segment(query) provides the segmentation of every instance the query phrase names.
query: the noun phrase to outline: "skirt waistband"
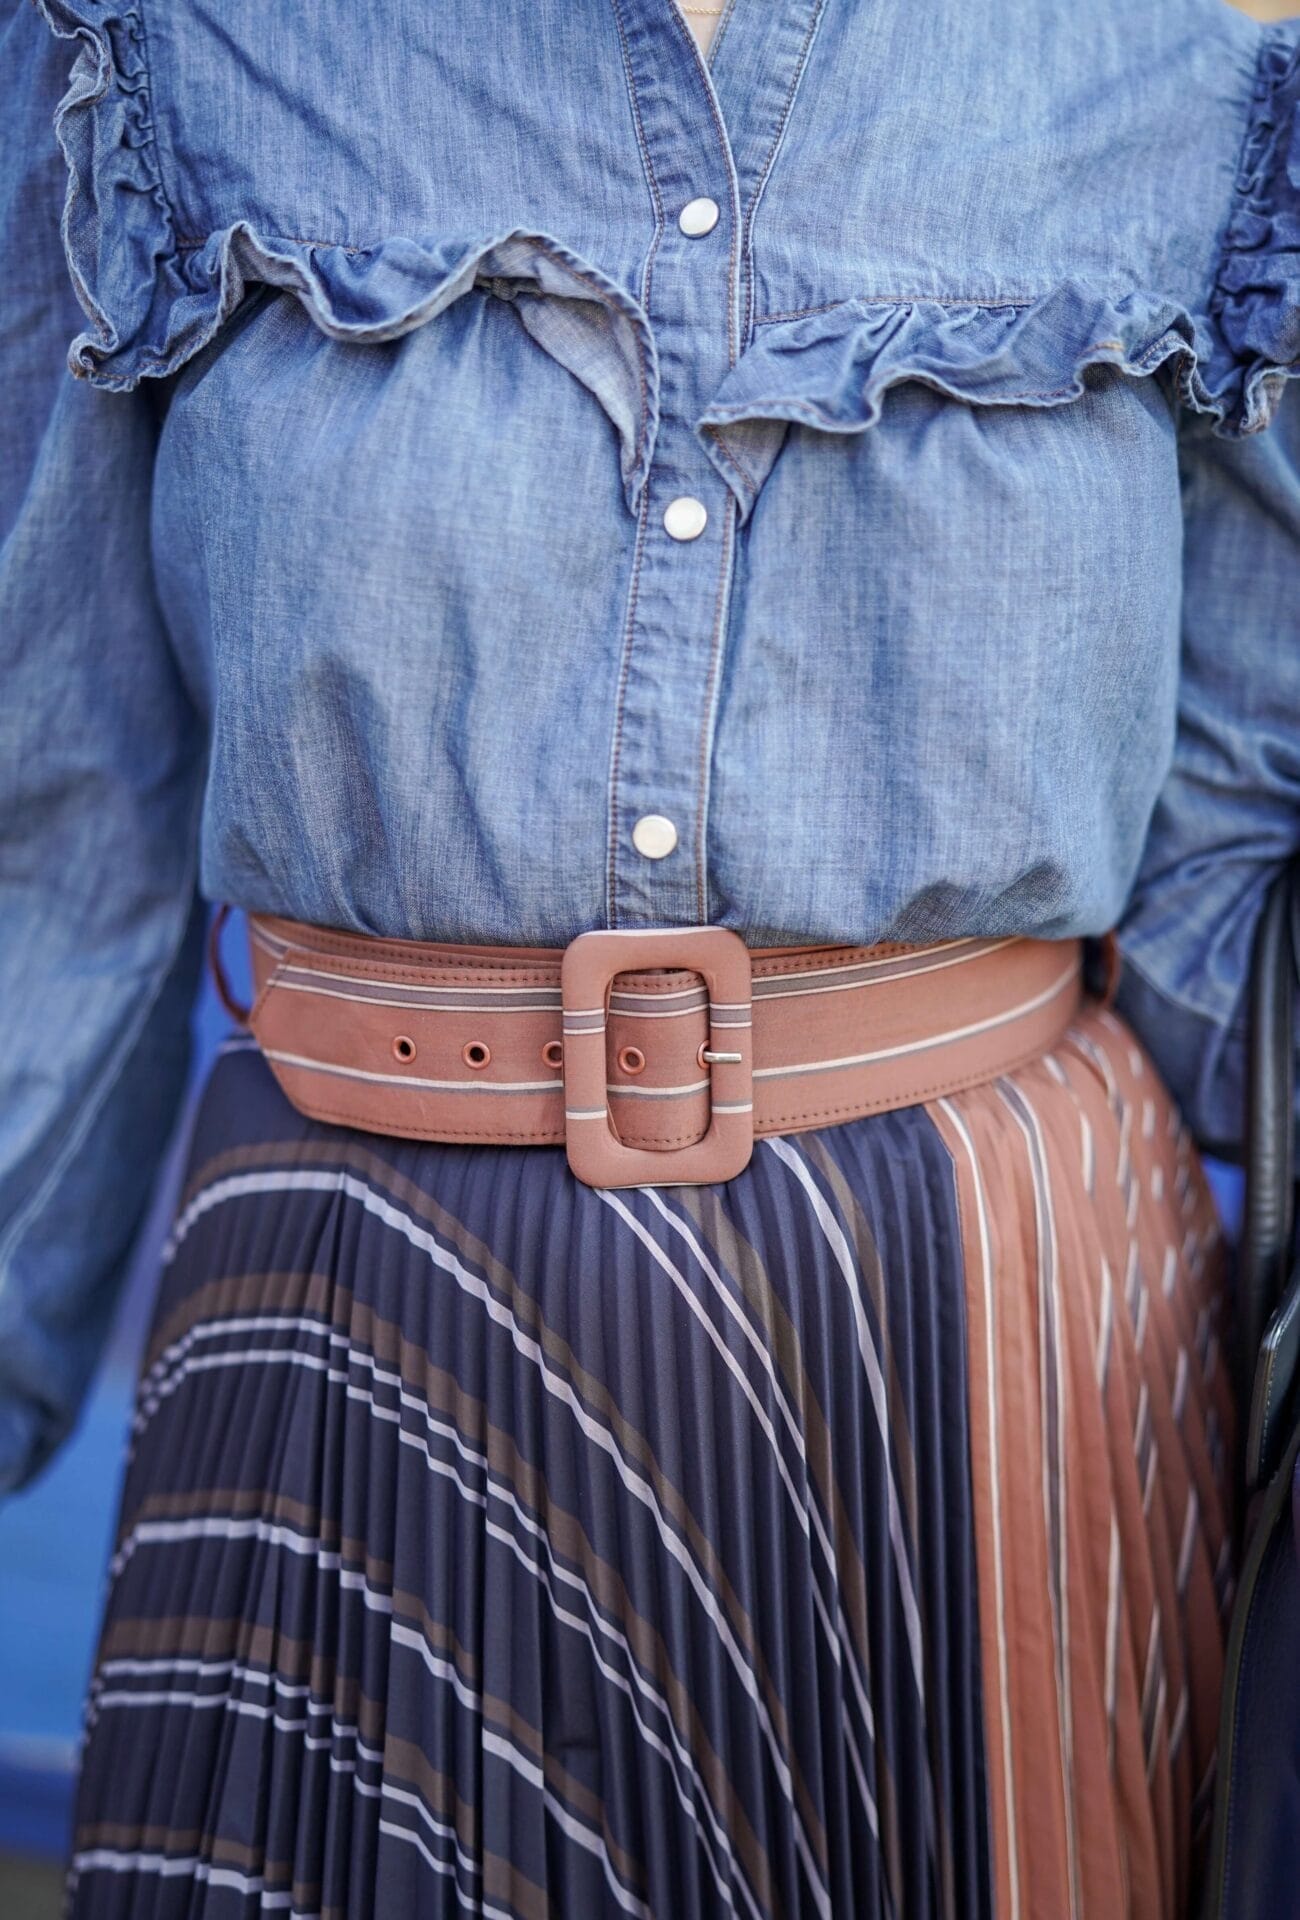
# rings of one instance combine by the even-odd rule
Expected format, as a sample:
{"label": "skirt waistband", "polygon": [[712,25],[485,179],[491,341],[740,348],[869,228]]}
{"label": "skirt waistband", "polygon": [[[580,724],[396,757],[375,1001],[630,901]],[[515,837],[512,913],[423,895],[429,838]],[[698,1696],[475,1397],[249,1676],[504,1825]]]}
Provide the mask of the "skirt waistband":
{"label": "skirt waistband", "polygon": [[736,935],[718,927],[629,930],[581,935],[564,950],[383,940],[262,915],[248,916],[256,997],[244,1017],[290,1103],[311,1118],[399,1137],[454,1143],[565,1145],[575,1174],[595,1186],[694,1184],[729,1178],[748,1162],[755,1136],[799,1131],[934,1099],[994,1078],[1054,1046],[1074,1018],[1084,994],[1081,940],[958,939],[931,944],[748,949]]}

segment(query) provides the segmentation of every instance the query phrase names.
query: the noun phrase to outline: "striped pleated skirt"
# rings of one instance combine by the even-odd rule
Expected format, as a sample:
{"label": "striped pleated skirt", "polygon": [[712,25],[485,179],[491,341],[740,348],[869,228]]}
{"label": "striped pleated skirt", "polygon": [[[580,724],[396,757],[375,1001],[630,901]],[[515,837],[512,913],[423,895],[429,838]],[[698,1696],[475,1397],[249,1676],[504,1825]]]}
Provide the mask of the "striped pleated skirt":
{"label": "striped pleated skirt", "polygon": [[1225,1473],[1231,1434],[1221,1336],[1222,1241],[1196,1152],[1148,1061],[1115,1015],[1089,1005],[1055,1050],[989,1084],[921,1106],[758,1142],[749,1169],[726,1185],[597,1191],[573,1180],[561,1149],[426,1145],[306,1121],[288,1104],[250,1043],[233,1041],[208,1079],[143,1366],[105,1621],[90,1692],[68,1903],[73,1920],[226,1920],[258,1911],[407,1920],[480,1913],[496,1920],[850,1920],[993,1916],[1000,1920],[1176,1920],[1189,1911],[1212,1771],[1229,1573]]}

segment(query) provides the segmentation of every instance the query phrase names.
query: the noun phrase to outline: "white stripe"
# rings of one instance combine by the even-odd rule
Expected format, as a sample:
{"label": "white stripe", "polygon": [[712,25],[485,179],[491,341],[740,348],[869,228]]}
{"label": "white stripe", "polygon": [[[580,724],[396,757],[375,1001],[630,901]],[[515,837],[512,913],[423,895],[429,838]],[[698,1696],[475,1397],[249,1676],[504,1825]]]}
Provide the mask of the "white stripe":
{"label": "white stripe", "polygon": [[1108,1566],[1107,1611],[1105,1638],[1105,1698],[1108,1723],[1108,1762],[1112,1775],[1115,1767],[1118,1656],[1121,1614],[1120,1559],[1120,1542],[1117,1518],[1112,1509]]}
{"label": "white stripe", "polygon": [[1199,1505],[1195,1486],[1189,1488],[1184,1524],[1176,1576],[1176,1586],[1180,1598],[1185,1594],[1190,1576],[1193,1556],[1196,1542]]}
{"label": "white stripe", "polygon": [[[415,992],[466,997],[485,993],[509,995],[546,995],[548,1004],[558,1008],[560,1004],[560,988],[544,981],[526,985],[497,984],[486,968],[482,979],[470,986],[460,986],[435,980],[424,986],[417,981],[395,983],[380,976],[358,976],[310,967],[302,963],[286,963],[268,985],[288,987],[292,990],[327,993],[328,997],[357,998],[369,1004],[390,1004],[372,1000],[368,995],[354,996],[331,991],[336,984],[380,987],[402,985]],[[297,987],[285,977],[290,974],[298,974],[309,980],[329,981],[331,988]],[[412,1006],[412,1002],[392,1002],[397,1005]],[[528,1011],[540,1009],[502,1009],[506,1011]]]}
{"label": "white stripe", "polygon": [[[608,1007],[615,1020],[697,1020],[710,1005],[703,997],[696,1006],[671,1006],[662,1012],[654,1008],[634,1006],[616,1006],[615,994]],[[717,1006],[712,1006],[709,1012],[718,1012]],[[665,993],[661,997],[667,1000],[671,997]]]}
{"label": "white stripe", "polygon": [[[410,987],[410,993],[422,996],[418,998],[397,999],[377,994],[351,993],[333,988],[289,979],[282,973],[273,979],[268,990],[289,991],[369,1006],[394,1008],[408,1013],[446,1012],[458,1015],[476,1011],[490,1017],[558,1012],[561,1006],[560,993],[542,986],[523,988],[495,987],[487,979],[477,988]],[[437,997],[445,993],[479,994],[522,993],[547,996],[526,1005],[488,1005],[461,1008],[440,1006]],[[336,979],[344,976],[320,975],[319,979]],[[376,987],[389,983],[374,981]],[[370,984],[359,980],[358,985]]]}
{"label": "white stripe", "polygon": [[1133,1440],[1135,1456],[1140,1460],[1145,1449],[1150,1412],[1148,1383],[1145,1379],[1140,1382],[1137,1410],[1135,1416]]}
{"label": "white stripe", "polygon": [[841,1274],[854,1319],[860,1355],[881,1440],[887,1491],[888,1525],[918,1700],[925,1705],[924,1657],[919,1612],[902,1524],[902,1518],[893,1465],[893,1449],[885,1381],[861,1299],[860,1276],[852,1249],[815,1182],[807,1162],[786,1137],[774,1135],[763,1144],[788,1167],[808,1195],[815,1216]]}
{"label": "white stripe", "polygon": [[[844,991],[867,986],[886,985],[970,962],[984,953],[990,953],[1019,942],[1024,936],[1011,936],[981,943],[968,939],[939,943],[927,951],[941,952],[949,949],[978,947],[978,952],[965,951],[953,952],[950,958],[938,959],[888,973],[882,971],[895,963],[887,959],[864,960],[808,970],[804,973],[755,975],[754,998],[777,998],[834,991]],[[867,969],[871,977],[808,990],[797,983],[847,970]],[[767,982],[788,979],[796,983],[787,987],[767,989]]]}
{"label": "white stripe", "polygon": [[[674,1289],[731,1376],[768,1443],[779,1477],[787,1492],[799,1532],[809,1539],[811,1524],[808,1501],[799,1499],[774,1427],[739,1358],[730,1348],[681,1270],[627,1205],[621,1192],[611,1189],[596,1189],[599,1198],[625,1225],[671,1282]],[[774,1389],[776,1383],[769,1359],[765,1370]],[[653,1199],[654,1190],[646,1190]]]}
{"label": "white stripe", "polygon": [[304,1070],[370,1083],[425,1090],[505,1094],[559,1092],[562,1083],[554,1078],[543,1082],[511,1082],[475,1080],[441,1080],[353,1068],[268,1048],[264,1055],[271,1062]]}
{"label": "white stripe", "polygon": [[[608,1107],[588,1109],[565,1109],[565,1120],[609,1120]],[[753,1103],[713,1102],[710,1109],[713,1113],[732,1114],[753,1112]],[[658,1150],[662,1152],[666,1163],[670,1165],[675,1156],[691,1151],[693,1146],[703,1146],[707,1134],[697,1142],[688,1143],[679,1148]],[[632,1090],[621,1088],[610,1088],[611,1092],[625,1093]],[[695,1088],[684,1090],[692,1092],[700,1090]]]}
{"label": "white stripe", "polygon": [[[288,1683],[282,1682],[280,1678],[243,1666],[232,1658],[215,1661],[206,1661],[175,1656],[158,1656],[147,1658],[120,1657],[101,1661],[96,1670],[93,1683],[96,1687],[106,1675],[141,1676],[162,1672],[191,1673],[199,1678],[220,1674],[231,1675],[237,1671],[251,1680],[273,1681],[277,1688],[289,1691]],[[310,1689],[304,1686],[296,1690],[306,1694]]]}
{"label": "white stripe", "polygon": [[[687,1246],[710,1282],[721,1305],[750,1348],[768,1384],[788,1434],[801,1460],[805,1456],[807,1440],[777,1374],[770,1349],[743,1312],[688,1221],[672,1211],[657,1188],[644,1188],[645,1197]],[[832,1630],[819,1586],[814,1582],[813,1597],[837,1665],[846,1664],[857,1702],[870,1738],[875,1738],[874,1710],[859,1661],[848,1634],[840,1597],[839,1576],[834,1547],[813,1491],[813,1480],[808,1478],[804,1504],[810,1539],[816,1539],[835,1595],[836,1623]],[[876,1804],[863,1775],[859,1775],[873,1833],[878,1835]],[[846,1721],[843,1732],[847,1742],[854,1738],[851,1726]]]}
{"label": "white stripe", "polygon": [[1167,1701],[1167,1679],[1162,1669],[1160,1676],[1158,1690],[1152,1720],[1152,1726],[1146,1771],[1148,1782],[1152,1781],[1159,1749],[1159,1732],[1166,1713]]}
{"label": "white stripe", "polygon": [[[442,1874],[454,1874],[455,1868],[451,1862],[441,1861],[430,1850],[416,1831],[395,1822],[379,1819],[378,1830],[382,1833],[412,1845],[430,1868]],[[485,1900],[473,1909],[487,1920],[516,1920],[516,1916],[507,1910]]]}
{"label": "white stripe", "polygon": [[289,1909],[293,1903],[292,1889],[269,1893],[261,1876],[243,1874],[232,1868],[216,1867],[196,1855],[170,1856],[158,1853],[100,1847],[82,1851],[73,1856],[72,1869],[77,1875],[95,1871],[151,1873],[162,1879],[189,1878],[250,1896],[257,1895],[262,1909]]}
{"label": "white stripe", "polygon": [[1077,1917],[1080,1901],[1074,1791],[1074,1767],[1066,1465],[1066,1392],[1062,1358],[1064,1333],[1059,1271],[1059,1249],[1045,1139],[1033,1104],[1015,1081],[999,1082],[999,1092],[1025,1139],[1035,1205],[1040,1291],[1051,1301],[1054,1336],[1051,1353],[1043,1355],[1040,1394],[1044,1439],[1047,1433],[1047,1366],[1055,1375],[1056,1457],[1051,1461],[1045,1445],[1043,1461],[1043,1499],[1050,1546],[1052,1483],[1056,1485],[1059,1533],[1056,1573],[1058,1604],[1052,1607],[1053,1634],[1056,1644],[1060,1733],[1064,1777],[1063,1795],[1070,1882],[1070,1914]]}
{"label": "white stripe", "polygon": [[1162,1273],[1162,1289],[1165,1298],[1170,1298],[1173,1293],[1177,1276],[1177,1254],[1175,1248],[1171,1245],[1167,1245]]}
{"label": "white stripe", "polygon": [[980,1281],[984,1302],[986,1331],[986,1410],[989,1441],[991,1501],[994,1544],[995,1621],[997,1635],[1004,1792],[1007,1820],[1011,1908],[1006,1920],[1020,1920],[1018,1822],[1012,1742],[1013,1726],[1010,1704],[1000,1453],[1000,1398],[997,1380],[997,1337],[990,1234],[985,1193],[974,1142],[961,1112],[945,1097],[936,1103],[959,1137],[967,1157],[975,1198],[981,1266]]}
{"label": "white stripe", "polygon": [[[693,985],[685,988],[658,993],[628,988],[611,988],[611,1000],[647,998],[656,1002],[688,998],[696,999],[707,996],[707,987],[698,981]],[[636,972],[635,967],[622,970],[629,973]],[[685,1009],[689,1012],[696,1009]]]}
{"label": "white stripe", "polygon": [[1047,989],[1010,1009],[969,1024],[904,1044],[850,1056],[754,1070],[754,1079],[782,1077],[854,1067],[931,1050],[1008,1024],[1047,1004],[1059,994],[1066,985],[1077,978],[1078,967],[1071,963]]}
{"label": "white stripe", "polygon": [[622,1083],[607,1083],[607,1093],[628,1097],[646,1099],[680,1098],[707,1091],[711,1084],[711,1080],[707,1077],[692,1083],[672,1086],[642,1088],[638,1086],[629,1086]]}
{"label": "white stripe", "polygon": [[1161,1640],[1161,1618],[1159,1605],[1155,1602],[1151,1615],[1141,1695],[1141,1709],[1144,1719],[1148,1717],[1152,1703],[1152,1692],[1156,1682],[1159,1669],[1157,1664]]}
{"label": "white stripe", "polygon": [[546,1786],[543,1770],[514,1747],[486,1730],[480,1738],[483,1750],[497,1754],[536,1789],[555,1823],[579,1846],[600,1860],[605,1880],[620,1908],[645,1920],[654,1920],[652,1910],[630,1892],[616,1874],[603,1837],[580,1822]]}
{"label": "white stripe", "polygon": [[[600,1189],[600,1197],[641,1242],[668,1277],[735,1380],[769,1445],[781,1480],[786,1489],[799,1531],[810,1541],[814,1530],[814,1513],[807,1480],[801,1501],[786,1464],[777,1434],[741,1364],[689,1286],[685,1276],[615,1190]],[[700,1261],[715,1283],[718,1296],[757,1354],[797,1447],[802,1447],[802,1438],[778,1384],[769,1354],[759,1346],[750,1327],[736,1311],[715,1270],[706,1261],[702,1248],[659,1200],[658,1192],[647,1188],[647,1198],[658,1204],[658,1211],[692,1243]],[[821,1609],[821,1596],[814,1582],[814,1594],[836,1666],[846,1657],[861,1710],[874,1743],[874,1715],[842,1619],[833,1554],[820,1522],[816,1534],[823,1545],[836,1596],[839,1632],[834,1634]],[[873,1798],[869,1811],[873,1819],[876,1812]],[[810,1876],[816,1877],[811,1863],[807,1863]]]}
{"label": "white stripe", "polygon": [[1107,1378],[1111,1343],[1113,1335],[1113,1283],[1109,1264],[1103,1255],[1101,1263],[1102,1281],[1096,1365],[1097,1383],[1104,1393]]}

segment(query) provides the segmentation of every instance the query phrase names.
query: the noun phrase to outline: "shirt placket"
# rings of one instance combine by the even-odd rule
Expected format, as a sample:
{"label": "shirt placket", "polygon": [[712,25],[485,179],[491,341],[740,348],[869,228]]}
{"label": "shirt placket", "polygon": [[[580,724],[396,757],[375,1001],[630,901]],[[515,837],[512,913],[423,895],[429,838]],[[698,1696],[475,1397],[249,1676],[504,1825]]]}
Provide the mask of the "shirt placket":
{"label": "shirt placket", "polygon": [[628,597],[610,773],[607,918],[613,927],[702,924],[708,920],[707,827],[709,769],[735,551],[737,506],[693,426],[736,357],[739,205],[734,167],[717,103],[688,31],[667,0],[618,0],[633,110],[655,216],[655,231],[642,276],[642,298],[654,332],[658,360],[659,416],[652,460],[639,508],[636,550]]}

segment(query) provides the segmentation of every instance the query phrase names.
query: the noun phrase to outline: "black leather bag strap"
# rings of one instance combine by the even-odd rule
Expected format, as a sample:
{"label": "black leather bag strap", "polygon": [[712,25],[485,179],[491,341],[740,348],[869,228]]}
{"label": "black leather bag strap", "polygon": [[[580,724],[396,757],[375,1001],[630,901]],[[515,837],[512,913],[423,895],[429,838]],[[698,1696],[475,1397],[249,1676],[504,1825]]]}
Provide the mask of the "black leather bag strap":
{"label": "black leather bag strap", "polygon": [[1254,940],[1249,998],[1245,1159],[1246,1185],[1235,1302],[1239,1407],[1250,1410],[1241,1466],[1245,1500],[1273,1477],[1289,1437],[1287,1420],[1300,1357],[1300,1285],[1293,1284],[1295,1090],[1294,1043],[1295,1005],[1300,976],[1300,862],[1293,860],[1270,887]]}
{"label": "black leather bag strap", "polygon": [[1295,1006],[1300,980],[1300,866],[1300,859],[1289,865],[1269,889],[1253,945],[1248,1001],[1247,1095],[1243,1152],[1246,1184],[1236,1277],[1237,1381],[1239,1409],[1250,1412],[1238,1476],[1242,1558],[1225,1658],[1212,1836],[1200,1920],[1254,1920],[1280,1912],[1277,1878],[1294,1874],[1293,1862],[1262,1842],[1285,1832],[1295,1787],[1296,1691],[1291,1683],[1293,1622],[1278,1617],[1279,1604],[1294,1605],[1296,1543],[1300,1538],[1300,1513],[1293,1514],[1300,1443],[1295,1390],[1300,1377],[1300,1264],[1294,1255]]}

